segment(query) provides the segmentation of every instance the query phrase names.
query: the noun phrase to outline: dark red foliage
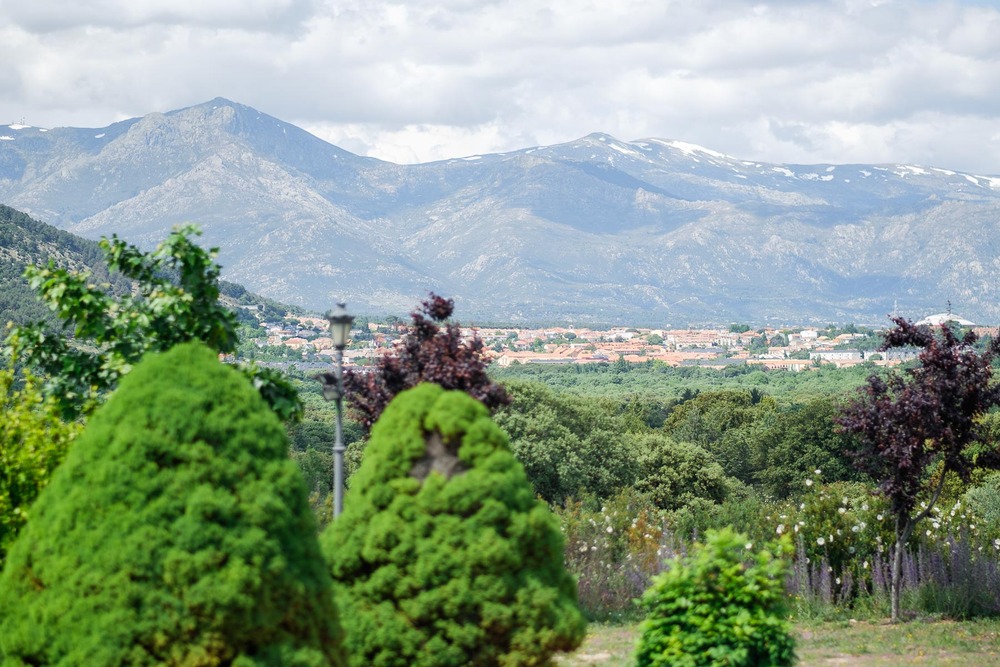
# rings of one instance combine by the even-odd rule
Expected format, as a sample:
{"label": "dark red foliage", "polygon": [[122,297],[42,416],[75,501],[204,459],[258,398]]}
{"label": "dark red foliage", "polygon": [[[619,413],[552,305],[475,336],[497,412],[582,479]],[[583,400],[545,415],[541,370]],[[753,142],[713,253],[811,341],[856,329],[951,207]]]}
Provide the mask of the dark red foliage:
{"label": "dark red foliage", "polygon": [[1000,401],[997,387],[993,386],[991,362],[996,352],[995,342],[982,354],[973,348],[977,336],[970,331],[960,338],[945,324],[936,332],[929,327],[916,325],[902,318],[894,318],[896,327],[886,334],[883,349],[908,346],[920,348],[919,365],[900,375],[870,376],[856,399],[843,408],[837,420],[843,431],[857,436],[859,447],[854,453],[856,466],[879,481],[881,490],[890,501],[893,513],[900,518],[911,516],[931,465],[941,461],[944,471],[953,471],[966,480],[974,463],[967,449],[977,438],[978,419]]}
{"label": "dark red foliage", "polygon": [[374,369],[369,371],[349,369],[344,374],[345,396],[349,405],[360,419],[365,430],[370,429],[388,404],[397,394],[422,382],[433,382],[445,388],[463,390],[492,410],[511,401],[503,387],[493,382],[486,374],[487,361],[483,353],[484,345],[478,337],[463,342],[459,325],[445,322],[454,311],[454,301],[431,293],[419,309],[411,314],[412,324],[393,352],[380,358]]}

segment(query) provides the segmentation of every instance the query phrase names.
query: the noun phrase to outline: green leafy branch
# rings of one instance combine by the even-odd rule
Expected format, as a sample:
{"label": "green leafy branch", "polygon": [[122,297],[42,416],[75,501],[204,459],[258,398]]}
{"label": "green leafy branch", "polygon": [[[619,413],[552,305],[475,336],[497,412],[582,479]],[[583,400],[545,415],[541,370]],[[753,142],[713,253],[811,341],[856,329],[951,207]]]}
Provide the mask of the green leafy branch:
{"label": "green leafy branch", "polygon": [[[90,412],[147,351],[164,351],[182,342],[200,340],[222,354],[234,353],[237,345],[237,317],[219,301],[220,266],[216,262],[218,248],[205,250],[192,240],[202,232],[191,224],[179,226],[149,254],[113,236],[99,241],[109,267],[133,281],[133,293],[116,298],[107,293],[107,285],[92,284],[89,272],[75,272],[56,267],[50,260],[47,267],[29,266],[24,274],[41,300],[63,321],[63,332],[48,330],[40,323],[14,327],[5,340],[5,352],[18,361],[40,370],[46,377],[45,393],[57,399],[64,417],[71,419]],[[292,385],[280,375],[251,366],[241,368],[282,420],[294,420],[301,416],[302,406]]]}

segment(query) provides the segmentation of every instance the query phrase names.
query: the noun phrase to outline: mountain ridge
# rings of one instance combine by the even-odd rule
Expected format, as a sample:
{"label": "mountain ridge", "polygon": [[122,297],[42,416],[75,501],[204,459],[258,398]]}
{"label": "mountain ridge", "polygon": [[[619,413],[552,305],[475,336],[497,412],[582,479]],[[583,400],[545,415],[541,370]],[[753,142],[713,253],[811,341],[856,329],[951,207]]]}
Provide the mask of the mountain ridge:
{"label": "mountain ridge", "polygon": [[150,248],[176,223],[193,220],[205,229],[205,243],[219,246],[225,277],[271,298],[321,311],[344,299],[359,313],[405,313],[430,290],[453,296],[468,317],[515,322],[548,321],[674,325],[738,321],[882,323],[895,310],[917,319],[951,301],[959,313],[982,322],[1000,322],[993,286],[1000,277],[999,178],[912,165],[779,165],[737,158],[680,141],[649,139],[626,142],[598,132],[567,143],[404,166],[356,155],[250,107],[219,98],[203,104],[90,129],[1,129],[0,170],[0,201],[91,239],[113,233]]}

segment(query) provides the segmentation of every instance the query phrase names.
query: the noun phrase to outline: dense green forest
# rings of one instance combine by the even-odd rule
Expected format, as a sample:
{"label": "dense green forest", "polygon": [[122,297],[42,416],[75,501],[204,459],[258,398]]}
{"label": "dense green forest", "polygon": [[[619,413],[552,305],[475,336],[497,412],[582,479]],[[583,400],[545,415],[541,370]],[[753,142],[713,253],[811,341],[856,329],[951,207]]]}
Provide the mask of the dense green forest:
{"label": "dense green forest", "polygon": [[86,240],[34,219],[24,213],[0,204],[0,323],[5,324],[10,321],[20,324],[32,321],[44,321],[55,324],[55,318],[39,300],[23,276],[24,269],[30,264],[43,265],[51,261],[62,267],[78,270],[88,270],[93,274],[95,282],[114,284],[114,289],[122,290],[127,287],[120,281],[113,280],[109,274],[101,252],[96,242]]}
{"label": "dense green forest", "polygon": [[540,382],[552,388],[570,390],[576,394],[587,396],[621,396],[639,395],[665,401],[698,392],[728,390],[758,391],[772,396],[782,403],[802,403],[814,398],[840,395],[861,385],[866,377],[877,369],[873,364],[840,369],[830,364],[819,365],[807,372],[771,371],[748,365],[735,365],[722,370],[692,366],[670,366],[654,361],[635,363],[545,365],[525,364],[491,369],[491,375],[499,381],[524,380]]}

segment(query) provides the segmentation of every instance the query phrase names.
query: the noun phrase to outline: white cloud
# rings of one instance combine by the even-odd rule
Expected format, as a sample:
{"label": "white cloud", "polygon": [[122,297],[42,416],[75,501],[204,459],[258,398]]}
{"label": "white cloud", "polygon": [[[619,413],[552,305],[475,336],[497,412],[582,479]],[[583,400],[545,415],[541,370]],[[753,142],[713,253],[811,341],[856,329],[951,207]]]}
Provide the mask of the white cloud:
{"label": "white cloud", "polygon": [[796,162],[912,162],[983,173],[1000,173],[996,133],[1000,111],[1000,11],[994,3],[950,0],[829,0],[765,2],[734,0],[622,0],[614,3],[591,0],[299,0],[143,1],[103,0],[71,6],[49,0],[18,3],[0,0],[1,122],[24,117],[33,124],[98,126],[151,111],[167,111],[222,95],[300,125],[348,149],[395,161],[431,160],[570,140],[600,130],[627,140],[653,136],[688,141],[749,159]]}
{"label": "white cloud", "polygon": [[66,2],[62,0],[34,0],[27,2],[12,0],[1,0],[0,7],[7,21],[31,32],[44,33],[63,31],[81,27],[104,28],[134,28],[152,25],[191,25],[215,28],[237,28],[271,31],[297,25],[316,10],[316,4],[310,0],[173,0],[89,0],[85,2]]}

